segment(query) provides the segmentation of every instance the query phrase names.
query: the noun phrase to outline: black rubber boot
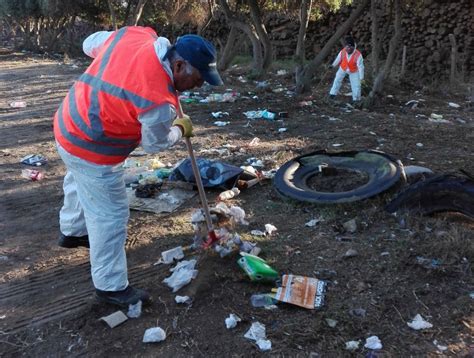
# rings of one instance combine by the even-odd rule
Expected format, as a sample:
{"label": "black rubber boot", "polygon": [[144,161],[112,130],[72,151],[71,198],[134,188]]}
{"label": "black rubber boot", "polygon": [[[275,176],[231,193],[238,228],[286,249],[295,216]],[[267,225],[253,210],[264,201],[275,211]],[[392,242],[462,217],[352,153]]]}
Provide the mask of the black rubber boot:
{"label": "black rubber boot", "polygon": [[121,307],[127,307],[131,304],[136,304],[140,299],[144,305],[151,302],[151,298],[149,294],[144,290],[135,288],[128,286],[127,288],[121,291],[103,291],[96,288],[96,299],[101,302],[110,304],[115,305]]}
{"label": "black rubber boot", "polygon": [[88,248],[90,247],[89,242],[88,235],[80,236],[81,237],[71,236],[67,236],[61,233],[60,236],[58,243],[59,246],[65,248],[71,248],[84,247]]}

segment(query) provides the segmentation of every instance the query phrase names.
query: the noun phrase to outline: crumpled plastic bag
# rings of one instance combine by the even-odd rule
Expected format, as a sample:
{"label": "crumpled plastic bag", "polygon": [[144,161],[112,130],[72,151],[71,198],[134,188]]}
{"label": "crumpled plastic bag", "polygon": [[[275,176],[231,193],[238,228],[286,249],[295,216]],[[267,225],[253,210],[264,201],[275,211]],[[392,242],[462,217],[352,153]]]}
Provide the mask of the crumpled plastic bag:
{"label": "crumpled plastic bag", "polygon": [[166,338],[166,333],[162,328],[158,327],[153,327],[148,329],[147,329],[144,334],[143,341],[145,343],[152,343],[164,341]]}
{"label": "crumpled plastic bag", "polygon": [[253,322],[249,330],[245,333],[244,337],[248,339],[253,340],[255,341],[260,350],[264,351],[272,349],[271,348],[271,341],[266,339],[266,330],[265,325],[264,325],[259,322]]}
{"label": "crumpled plastic bag", "polygon": [[415,330],[420,330],[432,328],[433,326],[432,324],[424,320],[422,316],[419,314],[417,314],[413,319],[411,322],[407,322],[407,325],[411,328]]}
{"label": "crumpled plastic bag", "polygon": [[170,269],[171,272],[173,272],[172,275],[164,279],[163,282],[167,284],[171,289],[172,287],[172,292],[177,292],[181,288],[190,283],[192,279],[196,277],[199,271],[194,269],[197,262],[194,258],[191,260],[184,260],[178,263],[175,267]]}
{"label": "crumpled plastic bag", "polygon": [[[220,187],[226,189],[232,189],[236,184],[238,179],[243,172],[243,169],[235,166],[217,161],[213,161],[202,158],[196,158],[197,165],[199,169],[203,185],[205,188]],[[180,163],[173,171],[169,178],[170,181],[183,181],[193,183],[195,183],[195,179],[189,158]]]}

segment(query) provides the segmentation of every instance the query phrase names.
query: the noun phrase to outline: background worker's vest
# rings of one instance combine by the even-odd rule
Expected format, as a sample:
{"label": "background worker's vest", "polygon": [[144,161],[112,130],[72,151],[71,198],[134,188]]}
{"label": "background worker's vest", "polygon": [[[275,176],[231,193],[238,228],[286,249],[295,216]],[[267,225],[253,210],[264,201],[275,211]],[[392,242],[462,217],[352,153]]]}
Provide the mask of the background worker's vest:
{"label": "background worker's vest", "polygon": [[121,162],[139,145],[141,138],[141,125],[137,118],[140,114],[165,103],[171,104],[177,108],[178,98],[171,79],[157,57],[154,46],[157,35],[151,28],[135,27],[125,27],[113,33],[92,63],[71,88],[54,117],[54,130],[55,138],[66,151],[78,157],[97,164],[116,164]]}
{"label": "background worker's vest", "polygon": [[354,73],[358,71],[357,61],[361,54],[358,50],[355,49],[349,61],[347,52],[344,47],[341,52],[341,62],[340,67],[346,72],[348,68],[350,73]]}

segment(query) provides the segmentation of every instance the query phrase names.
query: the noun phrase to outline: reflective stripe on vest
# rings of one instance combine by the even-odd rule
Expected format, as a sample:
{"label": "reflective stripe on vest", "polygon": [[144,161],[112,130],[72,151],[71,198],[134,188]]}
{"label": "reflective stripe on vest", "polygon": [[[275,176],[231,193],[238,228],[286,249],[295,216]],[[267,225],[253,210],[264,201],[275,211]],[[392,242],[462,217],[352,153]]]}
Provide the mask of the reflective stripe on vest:
{"label": "reflective stripe on vest", "polygon": [[354,73],[358,71],[357,61],[361,54],[358,50],[355,49],[349,61],[347,52],[344,48],[341,52],[341,67],[344,71],[348,71],[346,70],[349,69],[349,72]]}
{"label": "reflective stripe on vest", "polygon": [[[106,43],[105,53],[100,53],[86,71],[71,88],[68,94],[55,115],[55,137],[65,150],[83,159],[99,164],[115,164],[124,160],[139,144],[141,137],[140,125],[137,115],[164,103],[168,103],[177,107],[177,95],[170,78],[157,58],[153,43],[157,36],[152,29],[138,27],[119,29]],[[135,47],[139,54],[132,53],[129,60],[127,51],[129,47]],[[127,40],[114,52],[115,48],[127,34]],[[113,70],[107,72],[108,66],[113,57]],[[110,80],[103,80],[104,75]],[[143,93],[146,97],[136,91]],[[121,73],[122,68],[125,72]]]}

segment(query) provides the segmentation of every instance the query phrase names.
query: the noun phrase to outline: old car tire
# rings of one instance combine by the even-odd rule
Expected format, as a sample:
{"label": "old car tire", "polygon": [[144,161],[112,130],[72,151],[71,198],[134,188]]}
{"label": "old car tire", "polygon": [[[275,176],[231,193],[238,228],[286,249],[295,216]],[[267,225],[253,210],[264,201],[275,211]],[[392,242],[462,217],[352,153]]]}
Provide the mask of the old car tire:
{"label": "old car tire", "polygon": [[[381,193],[394,186],[397,182],[405,180],[403,165],[400,161],[382,152],[372,150],[354,151],[345,151],[332,153],[325,150],[321,150],[297,157],[281,166],[274,177],[274,186],[281,195],[301,201],[324,204],[352,202],[365,199]],[[364,172],[369,177],[368,182],[350,191],[338,192],[326,192],[313,190],[307,184],[308,180],[319,172],[319,165],[324,163],[336,168]]]}

